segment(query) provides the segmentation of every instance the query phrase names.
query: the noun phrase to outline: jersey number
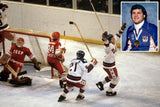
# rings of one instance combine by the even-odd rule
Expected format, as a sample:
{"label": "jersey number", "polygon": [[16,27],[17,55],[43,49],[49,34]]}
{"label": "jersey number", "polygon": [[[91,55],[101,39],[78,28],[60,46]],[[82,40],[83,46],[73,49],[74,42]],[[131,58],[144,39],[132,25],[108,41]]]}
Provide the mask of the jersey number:
{"label": "jersey number", "polygon": [[[70,68],[70,71],[72,71],[76,72],[77,66],[78,63],[71,63]],[[74,67],[74,70],[72,69],[71,68]]]}
{"label": "jersey number", "polygon": [[48,52],[53,53],[54,53],[54,45],[48,45]]}

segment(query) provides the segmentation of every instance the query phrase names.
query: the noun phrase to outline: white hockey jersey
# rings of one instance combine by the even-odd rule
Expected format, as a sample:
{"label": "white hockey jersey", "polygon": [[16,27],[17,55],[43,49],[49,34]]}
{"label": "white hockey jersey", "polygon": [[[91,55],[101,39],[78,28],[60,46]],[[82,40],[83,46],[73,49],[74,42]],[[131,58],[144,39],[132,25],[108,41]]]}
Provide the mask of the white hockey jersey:
{"label": "white hockey jersey", "polygon": [[0,31],[1,31],[8,28],[9,27],[7,21],[7,12],[8,6],[6,4],[0,3]]}
{"label": "white hockey jersey", "polygon": [[93,64],[90,64],[90,66],[87,66],[87,60],[83,59],[73,59],[71,62],[69,70],[67,77],[67,80],[73,82],[80,82],[81,80],[82,79],[83,79],[87,72],[88,73],[92,68],[93,70],[92,66],[91,69],[88,68]]}
{"label": "white hockey jersey", "polygon": [[[117,51],[116,42],[115,44],[109,43],[109,45],[104,47],[105,52],[104,61],[103,59],[103,64],[104,68],[111,68],[115,67],[115,56]],[[115,37],[115,39],[116,39],[116,38]]]}
{"label": "white hockey jersey", "polygon": [[110,42],[108,47],[105,46],[104,48],[106,56],[105,54],[104,58],[104,62],[108,63],[112,63],[115,62],[115,55],[117,50],[116,45],[115,45],[111,43]]}

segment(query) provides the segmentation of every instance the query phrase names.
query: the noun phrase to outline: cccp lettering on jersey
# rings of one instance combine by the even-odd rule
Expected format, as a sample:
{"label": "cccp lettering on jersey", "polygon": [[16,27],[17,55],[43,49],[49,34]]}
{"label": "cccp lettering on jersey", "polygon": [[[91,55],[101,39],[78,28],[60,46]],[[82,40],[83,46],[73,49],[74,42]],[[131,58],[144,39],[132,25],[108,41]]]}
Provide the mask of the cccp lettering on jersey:
{"label": "cccp lettering on jersey", "polygon": [[24,52],[20,50],[13,50],[13,53],[20,55],[22,55]]}

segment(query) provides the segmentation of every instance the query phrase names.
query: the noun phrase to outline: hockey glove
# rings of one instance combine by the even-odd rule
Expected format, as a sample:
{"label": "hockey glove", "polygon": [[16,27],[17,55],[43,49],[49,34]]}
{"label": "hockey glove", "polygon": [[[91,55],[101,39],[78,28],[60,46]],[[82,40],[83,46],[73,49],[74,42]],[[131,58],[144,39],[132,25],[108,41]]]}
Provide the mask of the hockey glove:
{"label": "hockey glove", "polygon": [[34,68],[38,70],[40,70],[40,68],[39,64],[35,58],[32,60],[34,64]]}
{"label": "hockey glove", "polygon": [[108,33],[106,30],[102,35],[102,41],[106,41],[107,40],[106,35],[107,37]]}
{"label": "hockey glove", "polygon": [[91,61],[95,67],[96,64],[97,66],[98,61],[96,59],[92,59]]}
{"label": "hockey glove", "polygon": [[64,46],[62,49],[61,47],[61,52],[64,53],[66,52],[66,48]]}
{"label": "hockey glove", "polygon": [[121,30],[124,31],[126,27],[126,23],[123,23],[121,27]]}
{"label": "hockey glove", "polygon": [[119,31],[119,35],[121,35],[124,31],[126,27],[126,23],[124,23],[123,25],[122,23],[121,29]]}

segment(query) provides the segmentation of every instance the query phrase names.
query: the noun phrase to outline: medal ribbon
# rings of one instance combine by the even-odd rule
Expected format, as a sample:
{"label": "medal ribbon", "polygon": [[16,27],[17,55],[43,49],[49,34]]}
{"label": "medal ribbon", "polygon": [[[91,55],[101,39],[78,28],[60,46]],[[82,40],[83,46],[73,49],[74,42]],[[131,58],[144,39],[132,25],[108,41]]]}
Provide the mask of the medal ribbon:
{"label": "medal ribbon", "polygon": [[142,28],[136,37],[136,30],[132,31],[134,32],[134,37],[135,35],[136,40],[138,40],[142,32]]}

